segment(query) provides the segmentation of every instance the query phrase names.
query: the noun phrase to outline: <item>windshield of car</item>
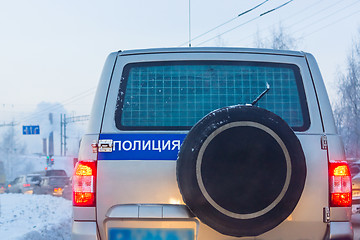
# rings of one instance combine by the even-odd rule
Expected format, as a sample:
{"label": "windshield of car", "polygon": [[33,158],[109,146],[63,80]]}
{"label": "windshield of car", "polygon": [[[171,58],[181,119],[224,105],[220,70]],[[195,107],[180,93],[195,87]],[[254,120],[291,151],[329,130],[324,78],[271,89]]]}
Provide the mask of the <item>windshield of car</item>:
{"label": "windshield of car", "polygon": [[207,61],[183,61],[181,62],[165,62],[135,63],[126,65],[123,72],[124,83],[119,91],[118,106],[115,119],[117,127],[121,129],[188,129],[209,112],[222,107],[243,104],[250,104],[270,85],[270,91],[260,99],[257,105],[275,113],[281,117],[295,130],[306,130],[309,125],[309,118],[301,76],[298,67],[294,65],[273,63],[228,61],[229,62]]}

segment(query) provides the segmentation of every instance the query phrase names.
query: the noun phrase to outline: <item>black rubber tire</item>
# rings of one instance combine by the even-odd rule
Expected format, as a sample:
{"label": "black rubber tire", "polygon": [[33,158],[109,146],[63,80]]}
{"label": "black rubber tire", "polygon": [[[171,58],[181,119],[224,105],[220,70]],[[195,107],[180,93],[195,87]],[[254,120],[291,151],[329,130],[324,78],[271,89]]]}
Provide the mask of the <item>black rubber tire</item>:
{"label": "black rubber tire", "polygon": [[222,234],[239,237],[246,236],[257,236],[274,228],[287,218],[295,208],[302,194],[306,177],[306,168],[305,157],[300,142],[293,131],[284,120],[275,114],[264,109],[252,106],[234,106],[216,110],[203,118],[190,130],[179,151],[176,170],[178,185],[184,201],[189,208],[201,221]]}

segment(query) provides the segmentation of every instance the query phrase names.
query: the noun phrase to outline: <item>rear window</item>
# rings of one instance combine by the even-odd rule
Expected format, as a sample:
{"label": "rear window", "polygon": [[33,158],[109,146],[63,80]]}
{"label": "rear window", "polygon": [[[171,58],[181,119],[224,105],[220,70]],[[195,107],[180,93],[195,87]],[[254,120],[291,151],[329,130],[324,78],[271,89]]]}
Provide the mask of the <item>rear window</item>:
{"label": "rear window", "polygon": [[56,186],[63,187],[68,183],[68,179],[66,178],[52,177],[50,178],[49,179],[49,185],[52,186]]}
{"label": "rear window", "polygon": [[46,176],[67,176],[66,172],[63,170],[50,170],[46,171],[45,177]]}
{"label": "rear window", "polygon": [[184,130],[189,129],[199,120],[210,112],[218,108],[240,104],[251,104],[266,88],[268,82],[270,90],[256,105],[275,113],[284,119],[294,130],[303,131],[307,129],[310,123],[303,85],[299,69],[296,65],[288,64],[249,62],[203,61],[183,61],[179,62],[164,62],[136,63],[128,64],[124,68],[115,117],[116,125],[120,130]]}
{"label": "rear window", "polygon": [[40,181],[41,181],[41,177],[39,176],[27,176],[26,178],[26,182],[29,183],[34,183]]}

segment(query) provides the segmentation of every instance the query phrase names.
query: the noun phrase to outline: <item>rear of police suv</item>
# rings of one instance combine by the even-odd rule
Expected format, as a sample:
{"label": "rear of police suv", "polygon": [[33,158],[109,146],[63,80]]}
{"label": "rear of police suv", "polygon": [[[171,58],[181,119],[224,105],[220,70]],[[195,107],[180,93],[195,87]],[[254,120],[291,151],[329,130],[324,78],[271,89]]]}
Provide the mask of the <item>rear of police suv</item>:
{"label": "rear of police suv", "polygon": [[138,50],[111,53],[106,61],[95,98],[88,130],[81,143],[79,157],[73,176],[73,217],[72,238],[77,239],[158,240],[167,239],[198,240],[227,239],[353,239],[351,220],[351,177],[345,159],[343,144],[336,130],[326,90],[316,62],[312,55],[303,52],[229,48],[175,48]]}

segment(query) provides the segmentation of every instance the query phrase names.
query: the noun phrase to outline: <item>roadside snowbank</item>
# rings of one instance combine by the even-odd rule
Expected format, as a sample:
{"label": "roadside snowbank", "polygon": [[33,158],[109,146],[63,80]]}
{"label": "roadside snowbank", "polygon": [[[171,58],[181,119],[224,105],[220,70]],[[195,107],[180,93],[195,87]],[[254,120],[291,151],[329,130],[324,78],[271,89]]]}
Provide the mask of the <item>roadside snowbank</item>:
{"label": "roadside snowbank", "polygon": [[45,195],[4,194],[0,194],[0,233],[1,239],[16,240],[25,240],[70,239],[72,210],[71,205],[71,201],[62,198]]}

